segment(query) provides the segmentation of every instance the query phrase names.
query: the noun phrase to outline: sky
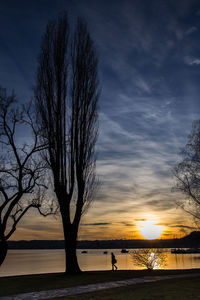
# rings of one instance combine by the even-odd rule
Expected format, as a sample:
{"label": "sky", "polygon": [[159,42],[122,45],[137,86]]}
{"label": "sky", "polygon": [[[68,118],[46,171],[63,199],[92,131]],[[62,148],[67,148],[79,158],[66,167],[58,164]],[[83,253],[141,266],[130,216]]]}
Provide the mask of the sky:
{"label": "sky", "polygon": [[[0,85],[9,91],[14,90],[20,103],[28,101],[32,97],[41,39],[49,19],[56,18],[59,12],[67,10],[71,24],[75,23],[77,16],[85,17],[91,35],[95,43],[99,59],[99,74],[101,89],[101,95],[99,101],[99,136],[96,149],[97,155],[97,173],[100,183],[100,187],[87,214],[82,218],[78,239],[124,239],[141,238],[141,228],[146,221],[162,227],[162,238],[180,237],[195,229],[193,220],[177,206],[176,202],[185,196],[171,190],[175,183],[172,170],[180,159],[180,150],[187,142],[187,137],[191,130],[192,122],[200,118],[200,83],[200,2],[196,0],[184,0],[180,1],[168,0],[78,0],[40,0],[28,1],[0,0]],[[63,239],[61,219],[52,217],[44,218],[31,210],[20,223],[12,239]]]}

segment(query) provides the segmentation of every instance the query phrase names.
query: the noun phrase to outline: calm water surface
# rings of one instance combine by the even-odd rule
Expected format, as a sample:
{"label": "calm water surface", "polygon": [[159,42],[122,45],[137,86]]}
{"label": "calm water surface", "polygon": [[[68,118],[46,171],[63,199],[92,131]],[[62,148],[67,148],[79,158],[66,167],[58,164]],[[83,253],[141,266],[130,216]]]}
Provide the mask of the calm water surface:
{"label": "calm water surface", "polygon": [[[31,274],[60,272],[64,272],[64,250],[9,250],[6,259],[0,269],[0,277],[5,276],[19,275],[26,274]],[[129,253],[125,254],[121,254],[120,249],[112,249],[107,250],[109,254],[103,254],[106,249],[103,250],[99,249],[89,249],[86,254],[81,253],[82,249],[77,251],[78,255],[78,259],[81,269],[85,271],[88,270],[111,270],[111,257],[110,253],[113,251],[117,259],[117,265],[119,269],[124,270],[135,269],[139,269],[141,268],[133,264],[131,256],[131,249],[129,249]],[[200,268],[200,254],[171,254],[170,249],[166,251],[167,259],[165,269],[181,269]]]}

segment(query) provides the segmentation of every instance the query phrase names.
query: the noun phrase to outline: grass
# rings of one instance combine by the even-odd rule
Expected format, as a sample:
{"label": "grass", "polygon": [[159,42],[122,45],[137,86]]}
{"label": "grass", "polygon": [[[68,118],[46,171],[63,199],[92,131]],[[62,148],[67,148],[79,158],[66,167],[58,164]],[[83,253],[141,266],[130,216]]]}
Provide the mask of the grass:
{"label": "grass", "polygon": [[[144,276],[165,275],[173,274],[200,273],[200,269],[194,269],[190,270],[157,270],[151,271],[143,270],[119,271],[115,272],[109,271],[104,271],[84,272],[78,275],[70,276],[63,273],[42,274],[21,276],[5,277],[0,277],[0,296],[14,295],[14,294],[53,289],[68,287],[93,283],[106,282]],[[102,292],[88,294],[87,297],[85,295],[72,297],[68,299],[133,299],[127,294],[127,298],[122,298],[118,298],[122,295],[121,297],[126,293],[132,293],[134,291],[140,290],[140,287],[144,284],[139,284],[138,286],[130,287],[118,288],[119,292],[116,297],[116,291],[110,290]],[[151,286],[152,288],[154,285],[161,286],[166,284],[163,282],[158,282],[158,285],[155,283],[147,284],[147,288]],[[198,282],[198,286],[200,286],[200,282],[199,278],[192,278],[191,282]],[[152,299],[150,298],[137,298],[140,299]],[[166,299],[164,298],[154,298],[157,299]],[[183,299],[181,298],[173,298],[176,299]],[[182,282],[183,278],[179,281]],[[173,284],[174,280],[170,283]],[[200,298],[192,298],[195,299],[200,299]],[[200,288],[199,290],[199,296],[200,294]],[[134,295],[134,300],[135,300],[135,293]]]}
{"label": "grass", "polygon": [[[175,279],[167,280],[159,282],[150,283],[146,283],[124,287],[106,290],[98,292],[79,295],[73,296],[68,296],[67,300],[128,300],[176,300],[174,299],[181,300],[196,300],[200,299],[200,278]],[[66,298],[54,298],[54,300],[66,299]]]}

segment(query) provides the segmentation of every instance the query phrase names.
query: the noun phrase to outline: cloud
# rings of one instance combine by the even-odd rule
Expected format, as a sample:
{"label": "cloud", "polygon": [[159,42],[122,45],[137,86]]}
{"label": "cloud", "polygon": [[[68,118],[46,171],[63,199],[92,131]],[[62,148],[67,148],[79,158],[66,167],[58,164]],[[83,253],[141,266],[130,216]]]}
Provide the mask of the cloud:
{"label": "cloud", "polygon": [[[198,25],[194,18],[193,1],[153,1],[149,4],[138,1],[125,0],[121,1],[87,1],[62,1],[55,4],[51,2],[46,6],[38,1],[25,6],[26,18],[23,17],[24,12],[19,5],[5,5],[0,22],[2,30],[1,36],[3,41],[0,53],[1,68],[0,73],[0,82],[12,87],[16,87],[20,97],[22,93],[28,97],[32,94],[31,85],[34,80],[35,64],[40,45],[40,38],[45,29],[45,24],[49,18],[55,17],[57,12],[64,8],[68,9],[73,24],[76,15],[80,14],[87,20],[89,29],[96,45],[99,58],[99,69],[102,92],[100,99],[99,127],[97,170],[101,186],[87,214],[81,227],[81,237],[106,237],[123,234],[134,226],[134,222],[148,220],[148,213],[162,218],[164,224],[172,224],[175,231],[179,220],[185,220],[182,211],[176,210],[175,200],[181,195],[171,193],[171,188],[174,184],[171,170],[178,160],[180,148],[185,145],[192,121],[200,115],[199,97],[200,91],[198,69],[200,63],[199,50]],[[33,234],[39,234],[40,225],[32,226],[30,217],[30,224],[25,220],[24,227],[28,224],[27,231],[33,229]],[[45,232],[53,232],[53,221],[49,228],[44,222],[40,223]],[[9,28],[5,28],[5,24],[9,24]],[[107,229],[102,230],[101,226]],[[37,222],[41,221],[40,217]]]}
{"label": "cloud", "polygon": [[174,204],[171,200],[170,202],[170,198],[164,200],[163,199],[157,200],[153,200],[146,202],[146,206],[152,207],[152,210],[159,211],[163,211],[173,209],[175,206],[175,202]]}
{"label": "cloud", "polygon": [[189,28],[188,28],[185,33],[187,35],[189,35],[199,30],[198,29],[198,28],[194,26],[193,26]]}
{"label": "cloud", "polygon": [[193,226],[182,225],[176,224],[178,225],[168,225],[168,227],[175,228],[180,228],[193,230],[197,228]]}
{"label": "cloud", "polygon": [[125,221],[121,222],[119,222],[119,224],[127,227],[135,227],[136,225],[132,223],[129,223]]}
{"label": "cloud", "polygon": [[191,66],[195,65],[199,65],[200,63],[200,58],[196,58],[187,56],[184,58],[184,60],[186,64]]}
{"label": "cloud", "polygon": [[84,223],[80,226],[101,226],[110,225],[113,223],[100,222],[102,223]]}
{"label": "cloud", "polygon": [[144,92],[149,94],[151,93],[151,89],[147,82],[141,77],[137,78],[136,77],[135,83],[141,90],[141,92]]}

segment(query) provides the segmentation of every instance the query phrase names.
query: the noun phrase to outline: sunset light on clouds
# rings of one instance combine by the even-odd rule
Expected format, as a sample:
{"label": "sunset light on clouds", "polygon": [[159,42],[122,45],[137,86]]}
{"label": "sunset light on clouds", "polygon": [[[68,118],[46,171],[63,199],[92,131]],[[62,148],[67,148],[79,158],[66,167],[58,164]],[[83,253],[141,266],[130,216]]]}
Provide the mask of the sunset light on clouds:
{"label": "sunset light on clouds", "polygon": [[[143,238],[148,239],[180,237],[195,229],[193,219],[178,207],[176,201],[185,196],[171,190],[175,183],[172,172],[173,168],[180,158],[179,153],[186,143],[193,121],[200,118],[199,96],[200,92],[199,78],[200,70],[200,2],[195,0],[174,1],[170,0],[136,1],[127,0],[121,1],[76,0],[60,1],[15,1],[9,0],[1,3],[0,12],[1,16],[0,21],[1,32],[0,41],[0,85],[10,91],[14,89],[19,102],[23,103],[32,97],[37,58],[39,53],[40,39],[44,31],[47,21],[63,10],[67,10],[72,22],[78,14],[86,19],[89,30],[97,48],[99,63],[101,94],[99,104],[99,135],[96,148],[97,154],[97,174],[100,184],[90,208],[81,221],[79,236],[80,240],[123,239]],[[34,211],[30,211],[21,222],[12,240],[51,239],[63,239],[60,216],[43,218]],[[28,133],[22,132],[23,138],[29,139]]]}

